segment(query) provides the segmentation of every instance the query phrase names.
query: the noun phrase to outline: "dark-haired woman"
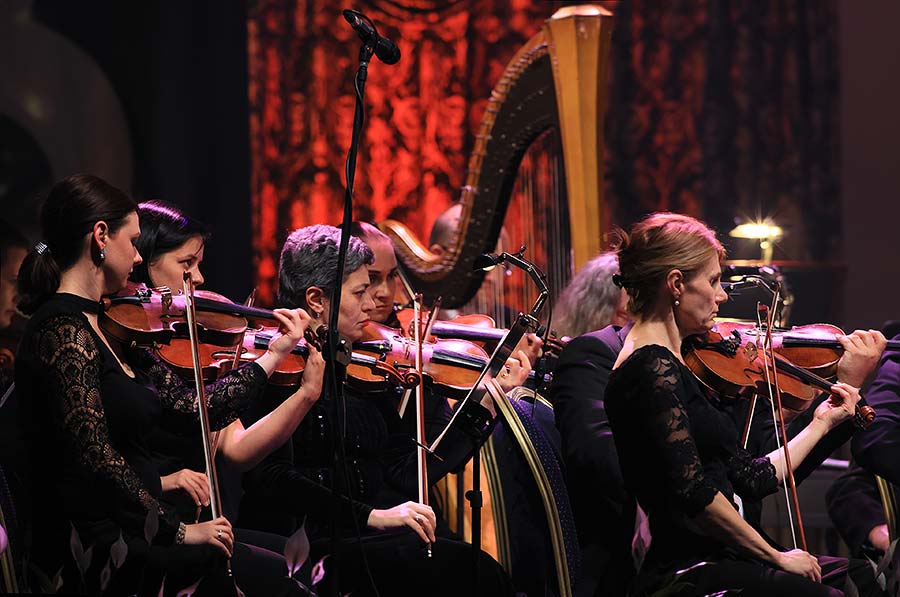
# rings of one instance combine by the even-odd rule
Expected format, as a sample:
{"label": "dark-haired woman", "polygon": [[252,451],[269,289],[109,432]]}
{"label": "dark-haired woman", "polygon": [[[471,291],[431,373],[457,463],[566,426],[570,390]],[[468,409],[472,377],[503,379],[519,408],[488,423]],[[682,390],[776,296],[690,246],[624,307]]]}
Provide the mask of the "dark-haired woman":
{"label": "dark-haired woman", "polygon": [[[240,473],[251,468],[270,452],[287,441],[321,393],[324,362],[319,351],[313,349],[304,371],[302,385],[294,391],[279,405],[246,429],[240,419],[236,419],[221,431],[217,440],[217,450],[225,467],[219,474],[225,514],[230,518],[236,517],[240,493]],[[194,286],[201,286],[204,280],[201,268],[209,233],[203,224],[185,214],[176,206],[160,201],[148,201],[137,206],[142,234],[135,245],[145,260],[132,270],[131,281],[153,287],[179,288],[185,272],[189,272]],[[203,459],[197,442],[185,441],[159,429],[151,440],[159,464],[162,492],[185,510],[209,503],[209,491],[206,475],[202,473]],[[265,546],[280,554],[283,550],[283,543],[274,538],[239,531],[239,540]]]}
{"label": "dark-haired woman", "polygon": [[[0,219],[0,506],[11,551],[7,554],[18,571],[27,530],[25,526],[28,519],[29,501],[26,496],[28,470],[24,456],[22,427],[20,422],[18,398],[14,388],[14,351],[18,341],[18,334],[11,328],[18,301],[16,282],[20,266],[30,246],[24,236],[13,226]],[[0,582],[5,580],[0,572]]]}
{"label": "dark-haired woman", "polygon": [[[471,595],[473,553],[469,545],[435,536],[436,516],[431,508],[415,501],[414,462],[414,443],[400,419],[392,395],[359,394],[344,387],[344,411],[338,411],[337,401],[327,390],[289,442],[269,456],[243,479],[246,492],[241,508],[240,524],[288,535],[302,520],[313,543],[314,560],[331,553],[325,564],[326,575],[318,594],[329,594],[335,555],[331,550],[333,506],[337,499],[344,503],[340,525],[340,594],[371,595],[375,586],[382,595]],[[306,309],[319,320],[328,321],[341,232],[332,226],[311,226],[291,232],[282,250],[279,268],[278,303]],[[342,281],[338,329],[350,342],[360,340],[376,305],[368,291],[370,280],[368,266],[373,263],[373,251],[357,238],[351,238]],[[509,595],[510,588],[500,567],[487,554],[481,554],[481,595]],[[343,451],[348,475],[333,478],[334,455]],[[344,438],[339,436],[332,426],[339,415],[346,423]],[[265,397],[273,403],[261,405],[263,412],[279,402],[278,394],[272,390]],[[433,482],[442,475],[440,462],[433,470],[429,464],[429,477]],[[433,557],[428,559],[423,548],[426,542],[433,543]],[[472,442],[473,438],[456,436],[445,441]]]}
{"label": "dark-haired woman", "polygon": [[[738,513],[734,494],[753,500],[774,492],[785,476],[785,461],[782,449],[756,459],[738,446],[739,431],[726,405],[707,399],[681,358],[680,346],[687,336],[706,332],[713,326],[719,305],[727,299],[719,281],[724,249],[710,229],[691,217],[665,213],[652,215],[636,225],[619,247],[620,283],[627,289],[635,322],[618,357],[604,397],[625,483],[649,516],[652,544],[637,578],[634,595],[649,595],[666,587],[675,594],[702,595],[734,590],[743,595],[841,595],[839,591],[820,584],[822,570],[815,557],[799,549],[783,552],[768,544]],[[829,430],[851,417],[860,395],[854,387],[835,383],[832,397],[817,408],[812,422],[791,441],[789,447],[795,469]]]}
{"label": "dark-haired woman", "polygon": [[[136,204],[121,191],[94,176],[76,174],[53,186],[41,211],[42,240],[27,256],[19,274],[20,309],[32,314],[17,355],[16,383],[28,421],[29,454],[33,462],[35,507],[33,563],[50,579],[61,569],[63,591],[99,592],[106,584],[111,594],[157,594],[164,576],[167,595],[202,579],[199,591],[218,595],[231,588],[223,573],[226,556],[245,557],[235,549],[232,526],[224,517],[196,524],[181,519],[173,509],[157,499],[161,492],[160,475],[147,454],[149,436],[159,426],[187,435],[199,435],[194,392],[148,351],[120,347],[105,334],[99,323],[100,297],[122,290],[133,267],[143,261],[135,246],[140,235]],[[215,430],[227,426],[265,386],[267,377],[302,336],[306,323],[297,311],[278,310],[281,332],[266,354],[207,388],[212,426]],[[127,556],[109,550],[121,535],[127,547]]]}

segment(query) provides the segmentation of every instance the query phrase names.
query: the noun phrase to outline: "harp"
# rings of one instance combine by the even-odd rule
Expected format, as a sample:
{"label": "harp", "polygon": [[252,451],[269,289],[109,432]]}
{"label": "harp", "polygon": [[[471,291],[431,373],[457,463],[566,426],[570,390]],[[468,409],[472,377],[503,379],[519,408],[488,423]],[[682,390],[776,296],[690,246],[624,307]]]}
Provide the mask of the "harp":
{"label": "harp", "polygon": [[[528,257],[547,272],[554,298],[565,285],[573,272],[601,249],[601,233],[606,229],[607,215],[603,203],[603,132],[613,14],[598,6],[571,6],[558,10],[543,27],[511,60],[490,96],[469,161],[466,181],[461,191],[459,223],[441,255],[433,253],[404,224],[387,219],[378,226],[393,240],[399,263],[411,286],[430,300],[441,296],[445,307],[458,308],[471,301],[482,284],[486,272],[471,270],[476,256],[495,251],[504,229],[512,252],[525,244]],[[478,310],[492,315],[502,327],[509,325],[497,307],[514,314],[534,302],[530,286],[507,275],[502,290],[494,286]]]}
{"label": "harp", "polygon": [[[493,91],[481,123],[459,200],[460,218],[442,254],[435,254],[402,223],[388,220],[378,225],[393,241],[397,258],[410,286],[430,300],[441,295],[443,307],[459,308],[478,295],[474,311],[492,315],[501,327],[510,327],[505,315],[527,310],[534,301],[536,291],[507,275],[502,289],[480,290],[486,273],[472,270],[474,259],[484,252],[493,252],[504,239],[510,244],[501,249],[515,251],[524,243],[528,258],[538,264],[548,275],[552,296],[557,296],[575,270],[599,252],[608,217],[603,201],[604,118],[607,100],[608,62],[612,30],[612,14],[599,6],[564,7],[546,21],[541,31],[514,55]],[[546,510],[555,580],[550,594],[572,595],[573,554],[566,541],[566,526],[554,513],[559,505],[544,465],[535,455],[540,451],[517,417],[507,413],[507,419],[537,488],[538,500]],[[483,512],[487,548],[510,573],[515,565],[510,524],[516,524],[507,511],[497,457],[490,441],[484,450],[486,496],[491,505]],[[464,490],[472,482],[459,475],[454,492],[452,480],[445,478],[436,488],[446,514],[456,510],[455,530],[466,535],[468,510],[463,505]]]}

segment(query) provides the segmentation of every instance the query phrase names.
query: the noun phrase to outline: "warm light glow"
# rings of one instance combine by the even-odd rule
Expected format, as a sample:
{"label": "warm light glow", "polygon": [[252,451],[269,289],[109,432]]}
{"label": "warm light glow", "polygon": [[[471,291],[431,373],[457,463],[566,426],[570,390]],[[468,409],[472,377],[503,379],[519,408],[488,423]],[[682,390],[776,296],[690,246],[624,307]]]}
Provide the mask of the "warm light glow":
{"label": "warm light glow", "polygon": [[776,239],[783,236],[783,232],[782,228],[769,222],[749,222],[738,225],[730,231],[729,235],[736,238],[757,239]]}

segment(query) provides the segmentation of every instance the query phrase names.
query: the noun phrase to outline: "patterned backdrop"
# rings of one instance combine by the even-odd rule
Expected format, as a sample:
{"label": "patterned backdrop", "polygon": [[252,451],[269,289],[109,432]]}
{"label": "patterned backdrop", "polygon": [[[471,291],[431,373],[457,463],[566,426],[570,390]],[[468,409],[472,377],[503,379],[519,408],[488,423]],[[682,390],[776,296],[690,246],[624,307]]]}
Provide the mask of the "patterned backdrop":
{"label": "patterned backdrop", "polygon": [[[790,259],[831,259],[839,248],[837,9],[834,0],[671,0],[633,0],[602,3],[616,13],[607,123],[607,195],[617,224],[627,225],[650,210],[669,209],[699,216],[724,233],[733,226],[735,218],[769,214],[789,228],[779,254]],[[366,91],[367,120],[356,180],[354,217],[369,220],[399,219],[425,240],[435,217],[458,197],[474,136],[491,88],[514,53],[563,2],[516,0],[362,0],[354,4],[376,22],[381,33],[398,42],[404,57],[394,67],[372,60]],[[350,140],[354,102],[352,79],[360,41],[340,16],[341,4],[324,0],[260,0],[250,7],[249,54],[254,248],[261,302],[270,303],[280,245],[290,229],[314,223],[338,223],[341,214],[344,162]]]}

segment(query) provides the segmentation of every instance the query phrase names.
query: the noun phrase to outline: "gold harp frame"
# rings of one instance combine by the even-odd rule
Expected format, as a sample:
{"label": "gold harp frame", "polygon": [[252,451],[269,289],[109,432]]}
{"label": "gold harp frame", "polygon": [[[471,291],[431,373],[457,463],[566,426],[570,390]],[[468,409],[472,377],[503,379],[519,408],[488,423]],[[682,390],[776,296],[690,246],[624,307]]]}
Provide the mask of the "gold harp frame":
{"label": "gold harp frame", "polygon": [[393,240],[399,262],[413,287],[431,301],[441,295],[444,307],[459,308],[473,297],[483,281],[484,271],[471,271],[476,256],[494,250],[505,218],[518,167],[530,144],[546,131],[556,127],[560,133],[565,174],[565,189],[572,271],[599,253],[608,217],[603,202],[604,119],[607,101],[608,61],[612,30],[612,13],[597,5],[578,5],[559,9],[512,59],[493,90],[481,122],[459,201],[462,206],[459,227],[443,255],[434,254],[401,222],[386,220],[378,226]]}

